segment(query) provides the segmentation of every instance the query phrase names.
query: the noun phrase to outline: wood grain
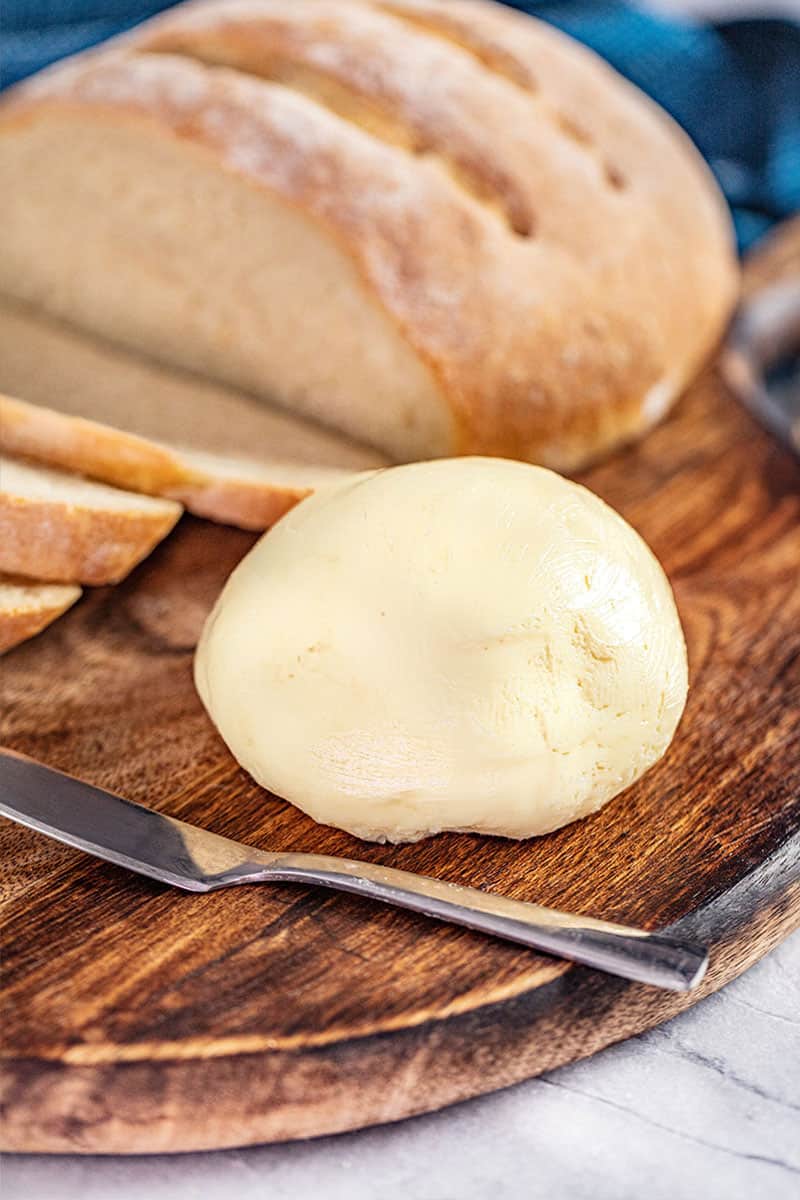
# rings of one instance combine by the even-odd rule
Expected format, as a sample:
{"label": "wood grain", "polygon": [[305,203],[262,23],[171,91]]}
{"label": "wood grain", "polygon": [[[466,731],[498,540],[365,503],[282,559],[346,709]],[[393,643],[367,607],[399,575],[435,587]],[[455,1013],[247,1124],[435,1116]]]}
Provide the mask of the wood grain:
{"label": "wood grain", "polygon": [[[593,818],[528,843],[453,833],[406,847],[375,847],[321,826],[259,789],[232,761],[201,709],[191,679],[192,652],[201,623],[229,571],[253,542],[251,536],[184,518],[177,532],[120,588],[94,590],[46,635],[10,654],[2,671],[3,743],[179,817],[265,847],[348,854],[651,929],[672,926],[710,942],[713,963],[701,994],[719,987],[756,960],[800,921],[800,467],[738,408],[709,371],[666,423],[642,443],[582,477],[645,534],[672,578],[688,638],[692,685],[687,713],[666,760]],[[397,1119],[512,1083],[653,1025],[697,1000],[630,984],[352,897],[287,886],[260,886],[203,896],[178,893],[2,822],[0,848],[3,920],[2,1142],[8,1149],[87,1152],[184,1150],[305,1136]]]}

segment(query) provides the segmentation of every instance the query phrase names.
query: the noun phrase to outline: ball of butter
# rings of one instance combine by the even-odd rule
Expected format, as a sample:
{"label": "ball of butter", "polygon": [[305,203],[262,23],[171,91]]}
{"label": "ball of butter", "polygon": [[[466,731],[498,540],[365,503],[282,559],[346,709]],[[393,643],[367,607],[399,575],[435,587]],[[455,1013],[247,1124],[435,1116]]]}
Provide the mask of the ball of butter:
{"label": "ball of butter", "polygon": [[195,681],[207,710],[236,758],[259,783],[321,821],[370,840],[405,842],[444,830],[476,831],[519,838],[545,833],[596,810],[629,785],[664,754],[678,723],[687,694],[687,653],[671,589],[659,563],[639,535],[595,494],[547,470],[507,460],[467,458],[413,464],[351,477],[304,499],[261,540],[234,571],[207,622],[196,657]]}

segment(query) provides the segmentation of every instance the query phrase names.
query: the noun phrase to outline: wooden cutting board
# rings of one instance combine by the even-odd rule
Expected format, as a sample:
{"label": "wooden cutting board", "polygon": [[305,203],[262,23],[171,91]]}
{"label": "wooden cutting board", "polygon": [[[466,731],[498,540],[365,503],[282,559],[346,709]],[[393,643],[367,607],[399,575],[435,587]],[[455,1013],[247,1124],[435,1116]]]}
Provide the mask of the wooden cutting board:
{"label": "wooden cutting board", "polygon": [[661,1022],[736,976],[800,923],[800,467],[752,423],[710,372],[651,437],[582,477],[643,533],[662,560],[674,584],[689,643],[692,689],[686,714],[668,757],[629,792],[586,821],[526,844],[469,835],[445,835],[407,847],[376,847],[323,827],[258,788],[236,767],[201,709],[191,680],[192,651],[203,620],[228,573],[253,542],[252,536],[185,518],[174,535],[120,588],[92,590],[68,616],[2,663],[3,743],[171,814],[261,846],[355,856],[580,912],[655,928],[669,927],[708,942],[712,968],[701,991],[684,997],[634,985],[352,897],[289,886],[257,886],[198,896],[170,890],[2,821],[0,832],[3,934],[2,1142],[9,1150],[151,1152],[228,1146],[346,1130],[424,1112],[534,1075]]}

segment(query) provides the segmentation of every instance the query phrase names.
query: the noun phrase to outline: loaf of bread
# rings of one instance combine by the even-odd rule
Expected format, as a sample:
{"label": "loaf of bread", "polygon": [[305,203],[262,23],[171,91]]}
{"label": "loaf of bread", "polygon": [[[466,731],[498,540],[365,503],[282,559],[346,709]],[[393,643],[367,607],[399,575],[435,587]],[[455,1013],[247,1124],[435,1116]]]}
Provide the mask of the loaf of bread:
{"label": "loaf of bread", "polygon": [[173,501],[139,495],[0,455],[0,571],[40,581],[91,584],[96,585],[119,582],[170,531],[182,513],[181,506]]}
{"label": "loaf of bread", "polygon": [[73,585],[43,584],[10,576],[0,576],[0,655],[20,643],[36,635],[77,601],[81,594],[81,589]]}
{"label": "loaf of bread", "polygon": [[568,470],[640,433],[663,414],[716,342],[737,285],[730,228],[720,195],[695,149],[670,119],[593,55],[539,22],[482,0],[214,0],[180,7],[102,49],[49,70],[6,95],[0,113],[0,290],[116,342],[259,395],[380,448],[397,460],[477,452],[530,459]]}

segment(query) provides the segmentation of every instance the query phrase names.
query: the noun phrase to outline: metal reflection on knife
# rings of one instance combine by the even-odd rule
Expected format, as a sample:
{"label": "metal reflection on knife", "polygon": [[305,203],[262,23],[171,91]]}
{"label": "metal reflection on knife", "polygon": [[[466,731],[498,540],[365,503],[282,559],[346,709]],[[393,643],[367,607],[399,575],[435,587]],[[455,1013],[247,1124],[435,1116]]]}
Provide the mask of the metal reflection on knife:
{"label": "metal reflection on knife", "polygon": [[634,981],[684,992],[700,984],[708,964],[705,948],[665,933],[654,933],[557,910],[369,862],[306,853],[270,852],[244,845],[127,800],[8,750],[0,750],[0,814],[48,836],[138,873],[188,891],[206,892],[233,885],[260,882],[289,882],[331,888],[422,913],[432,918],[464,926]]}

